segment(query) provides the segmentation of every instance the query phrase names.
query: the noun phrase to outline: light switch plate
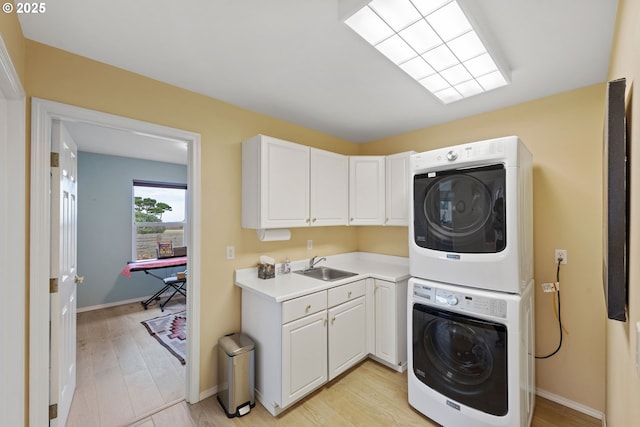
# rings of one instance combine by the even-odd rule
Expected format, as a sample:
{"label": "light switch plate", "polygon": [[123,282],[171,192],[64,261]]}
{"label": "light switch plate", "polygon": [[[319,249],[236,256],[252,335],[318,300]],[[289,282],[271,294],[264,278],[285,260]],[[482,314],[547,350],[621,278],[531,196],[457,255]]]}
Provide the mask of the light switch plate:
{"label": "light switch plate", "polygon": [[226,249],[226,258],[227,260],[231,260],[235,258],[235,247],[233,246],[227,246]]}

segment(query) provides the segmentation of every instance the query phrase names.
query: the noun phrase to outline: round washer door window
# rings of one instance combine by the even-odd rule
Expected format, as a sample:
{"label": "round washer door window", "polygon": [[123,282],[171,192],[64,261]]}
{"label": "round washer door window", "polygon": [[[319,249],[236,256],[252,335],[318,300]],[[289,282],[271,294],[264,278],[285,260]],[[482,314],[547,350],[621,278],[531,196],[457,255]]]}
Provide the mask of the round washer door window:
{"label": "round washer door window", "polygon": [[425,327],[423,340],[424,350],[432,365],[443,379],[459,386],[476,386],[482,384],[492,375],[494,363],[491,351],[486,342],[471,328],[455,321],[440,319],[434,319]]}
{"label": "round washer door window", "polygon": [[472,176],[464,174],[444,176],[428,189],[424,202],[424,215],[431,232],[442,239],[463,241],[467,238],[472,238],[478,233],[483,233],[485,226],[491,217],[493,208],[492,195],[486,186],[479,180]]}

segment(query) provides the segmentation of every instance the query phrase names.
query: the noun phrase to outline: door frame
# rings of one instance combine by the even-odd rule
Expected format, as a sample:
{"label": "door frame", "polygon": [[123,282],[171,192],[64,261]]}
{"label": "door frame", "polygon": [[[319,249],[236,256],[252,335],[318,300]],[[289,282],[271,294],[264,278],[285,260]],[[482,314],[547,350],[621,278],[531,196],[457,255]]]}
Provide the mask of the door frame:
{"label": "door frame", "polygon": [[187,232],[189,247],[187,302],[188,321],[187,326],[187,359],[185,385],[185,400],[191,404],[200,401],[199,384],[200,362],[200,293],[201,213],[200,134],[42,99],[32,97],[31,108],[31,168],[30,243],[29,366],[29,425],[48,425],[49,387],[49,351],[50,347],[49,328],[50,313],[49,300],[50,225],[50,148],[52,120],[76,121],[154,136],[185,141],[188,147],[188,182],[189,194],[187,220]]}
{"label": "door frame", "polygon": [[26,330],[27,326],[26,301],[26,248],[27,230],[26,218],[27,214],[26,169],[26,95],[3,40],[0,35],[0,212],[2,212],[0,220],[0,272],[11,277],[12,289],[9,298],[0,299],[0,319],[3,325],[12,325],[2,330],[3,342],[11,342],[11,351],[3,352],[3,360],[0,369],[1,387],[0,412],[8,425],[25,426]]}

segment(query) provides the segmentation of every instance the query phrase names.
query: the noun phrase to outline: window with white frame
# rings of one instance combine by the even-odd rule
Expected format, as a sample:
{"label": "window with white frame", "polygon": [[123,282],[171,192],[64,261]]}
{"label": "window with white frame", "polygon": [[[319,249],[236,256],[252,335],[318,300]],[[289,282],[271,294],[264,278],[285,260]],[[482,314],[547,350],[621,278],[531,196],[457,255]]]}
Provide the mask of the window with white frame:
{"label": "window with white frame", "polygon": [[186,246],[186,202],[187,184],[133,180],[133,256],[136,261],[141,260],[157,258],[159,245],[169,243],[173,247]]}

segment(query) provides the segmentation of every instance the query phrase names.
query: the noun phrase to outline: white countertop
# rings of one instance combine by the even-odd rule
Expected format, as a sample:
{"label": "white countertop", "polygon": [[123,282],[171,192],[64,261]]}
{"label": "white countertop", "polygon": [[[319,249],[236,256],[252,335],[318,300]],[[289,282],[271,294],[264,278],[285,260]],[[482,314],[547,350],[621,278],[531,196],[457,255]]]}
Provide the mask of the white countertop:
{"label": "white countertop", "polygon": [[365,278],[374,278],[392,282],[395,282],[409,278],[409,258],[361,252],[343,254],[326,256],[326,261],[322,261],[316,266],[324,266],[346,271],[357,273],[357,275],[343,279],[329,282],[304,276],[292,272],[307,267],[309,260],[292,261],[291,266],[292,273],[277,275],[271,279],[260,279],[257,275],[257,267],[235,270],[235,284],[243,289],[272,299],[276,302],[280,302]]}

